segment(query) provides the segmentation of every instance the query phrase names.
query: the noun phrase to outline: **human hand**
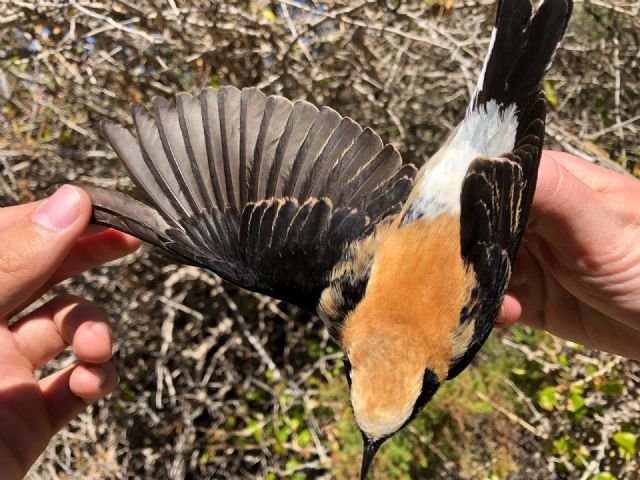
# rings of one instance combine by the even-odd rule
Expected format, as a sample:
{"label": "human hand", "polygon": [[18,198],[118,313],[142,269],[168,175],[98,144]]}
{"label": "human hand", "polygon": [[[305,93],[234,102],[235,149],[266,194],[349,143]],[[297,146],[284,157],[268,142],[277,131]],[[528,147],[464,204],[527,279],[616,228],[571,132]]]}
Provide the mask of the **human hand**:
{"label": "human hand", "polygon": [[614,172],[565,153],[544,151],[540,165],[538,182],[529,224],[517,258],[510,285],[498,321],[498,325],[508,325],[518,321],[569,340],[640,361],[640,181]]}
{"label": "human hand", "polygon": [[[9,326],[9,320],[55,284],[86,269],[134,251],[141,242],[116,231],[94,228],[85,232],[91,212],[91,203],[86,193],[76,187],[64,186],[47,200],[13,207],[0,208],[0,342],[0,461],[3,479],[22,478],[46,446],[52,436],[90,403],[112,391],[118,379],[111,363],[111,331],[105,314],[90,302],[70,295],[59,296]],[[78,360],[71,365],[40,380],[33,373],[70,345]]]}

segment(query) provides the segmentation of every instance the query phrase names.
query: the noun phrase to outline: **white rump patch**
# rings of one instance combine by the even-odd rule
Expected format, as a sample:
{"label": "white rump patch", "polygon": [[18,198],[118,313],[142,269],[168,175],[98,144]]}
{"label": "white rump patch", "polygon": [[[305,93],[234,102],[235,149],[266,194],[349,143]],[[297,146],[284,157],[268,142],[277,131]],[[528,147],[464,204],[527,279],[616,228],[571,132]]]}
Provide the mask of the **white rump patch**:
{"label": "white rump patch", "polygon": [[478,157],[496,157],[512,151],[515,145],[515,140],[518,123],[515,104],[502,109],[492,100],[481,107],[469,112],[455,133],[453,138],[444,151],[440,151],[422,167],[421,178],[415,189],[416,193],[410,205],[405,222],[420,217],[434,218],[442,212],[458,213],[460,209],[460,197],[463,181],[471,162]]}

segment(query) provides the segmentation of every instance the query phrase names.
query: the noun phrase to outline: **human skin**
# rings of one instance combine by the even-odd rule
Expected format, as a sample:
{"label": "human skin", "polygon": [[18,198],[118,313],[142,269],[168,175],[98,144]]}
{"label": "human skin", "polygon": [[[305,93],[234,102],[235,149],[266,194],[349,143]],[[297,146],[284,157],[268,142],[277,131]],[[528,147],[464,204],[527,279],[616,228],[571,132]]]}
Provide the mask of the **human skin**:
{"label": "human skin", "polygon": [[[0,209],[0,336],[0,462],[3,479],[22,478],[49,442],[50,438],[89,404],[111,392],[116,385],[117,376],[111,361],[111,329],[105,315],[98,307],[83,299],[69,295],[58,296],[9,326],[9,320],[29,305],[55,284],[84,270],[134,251],[141,242],[116,231],[87,227],[91,211],[91,203],[86,193],[76,187],[64,186],[48,200]],[[73,364],[41,379],[37,379],[34,372],[70,346],[77,359]]]}
{"label": "human skin", "polygon": [[598,166],[567,153],[544,151],[541,162],[538,181],[529,223],[522,246],[519,251],[509,288],[498,322],[502,327],[518,321],[572,341],[640,361],[640,180]]}

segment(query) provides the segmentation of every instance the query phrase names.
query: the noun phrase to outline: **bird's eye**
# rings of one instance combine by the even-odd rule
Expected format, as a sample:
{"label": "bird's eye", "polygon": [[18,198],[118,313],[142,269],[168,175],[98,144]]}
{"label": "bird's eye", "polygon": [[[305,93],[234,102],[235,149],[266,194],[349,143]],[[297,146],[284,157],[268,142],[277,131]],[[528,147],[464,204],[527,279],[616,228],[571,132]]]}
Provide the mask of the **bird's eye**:
{"label": "bird's eye", "polygon": [[347,379],[349,387],[351,387],[352,379],[352,366],[346,354],[343,359],[345,372]]}

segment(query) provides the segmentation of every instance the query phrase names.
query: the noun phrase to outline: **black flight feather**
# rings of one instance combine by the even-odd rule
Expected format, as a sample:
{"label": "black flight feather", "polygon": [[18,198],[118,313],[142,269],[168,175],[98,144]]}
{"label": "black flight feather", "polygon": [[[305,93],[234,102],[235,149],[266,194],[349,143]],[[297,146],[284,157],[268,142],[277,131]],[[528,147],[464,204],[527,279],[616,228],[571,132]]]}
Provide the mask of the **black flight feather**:
{"label": "black flight feather", "polygon": [[491,47],[483,68],[483,73],[479,79],[477,92],[471,104],[473,110],[493,100],[504,107],[513,104],[517,105],[517,113],[523,113],[537,92],[544,75],[550,66],[554,54],[567,26],[572,10],[572,0],[544,0],[533,16],[531,16],[532,8],[530,0],[499,0]]}
{"label": "black flight feather", "polygon": [[225,182],[226,196],[229,205],[236,210],[239,208],[239,189],[234,187],[234,182],[237,184],[239,180],[239,123],[240,93],[237,89],[229,87],[220,87],[218,94],[218,104],[220,136],[220,143]]}
{"label": "black flight feather", "polygon": [[249,195],[249,174],[255,161],[254,158],[256,143],[267,100],[267,96],[260,91],[254,88],[241,90],[239,134],[240,138],[239,160],[240,168],[239,175],[240,197],[240,204],[244,205],[250,200]]}

